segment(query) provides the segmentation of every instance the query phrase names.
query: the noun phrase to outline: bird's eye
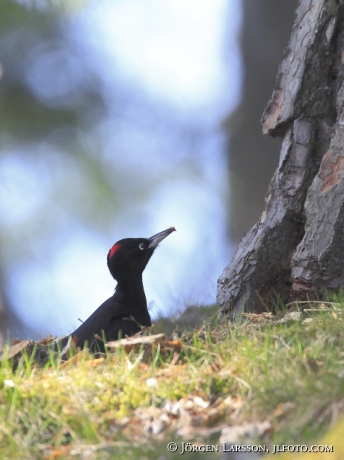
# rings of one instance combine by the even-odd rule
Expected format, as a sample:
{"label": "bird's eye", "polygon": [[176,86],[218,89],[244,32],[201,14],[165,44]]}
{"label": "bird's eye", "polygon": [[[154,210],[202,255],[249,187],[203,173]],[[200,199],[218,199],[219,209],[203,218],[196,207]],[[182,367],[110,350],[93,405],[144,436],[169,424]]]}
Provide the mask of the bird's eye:
{"label": "bird's eye", "polygon": [[144,243],[140,243],[139,245],[139,249],[142,250],[146,249],[145,248],[145,247]]}

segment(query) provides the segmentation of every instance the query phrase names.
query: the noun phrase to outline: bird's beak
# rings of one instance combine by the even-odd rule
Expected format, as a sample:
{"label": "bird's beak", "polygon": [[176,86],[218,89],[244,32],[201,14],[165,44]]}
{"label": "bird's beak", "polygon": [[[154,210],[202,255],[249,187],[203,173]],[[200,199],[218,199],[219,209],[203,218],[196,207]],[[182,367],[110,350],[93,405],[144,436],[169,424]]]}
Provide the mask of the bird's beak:
{"label": "bird's beak", "polygon": [[153,237],[148,238],[148,240],[150,243],[148,247],[150,248],[148,249],[155,249],[159,243],[171,233],[177,230],[173,227],[171,227],[157,234],[152,236]]}

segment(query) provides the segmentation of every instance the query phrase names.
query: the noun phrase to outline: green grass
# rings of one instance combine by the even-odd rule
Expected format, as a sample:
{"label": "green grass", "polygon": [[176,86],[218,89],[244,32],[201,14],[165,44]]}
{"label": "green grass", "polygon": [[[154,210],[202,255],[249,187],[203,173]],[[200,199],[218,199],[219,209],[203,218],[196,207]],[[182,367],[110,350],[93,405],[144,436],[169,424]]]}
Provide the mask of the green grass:
{"label": "green grass", "polygon": [[[191,408],[200,417],[202,428],[225,424],[240,424],[245,422],[269,420],[274,428],[268,439],[262,440],[267,444],[297,444],[314,442],[337,416],[344,401],[344,358],[343,299],[337,299],[339,311],[321,311],[304,314],[299,321],[289,320],[281,324],[277,320],[252,315],[235,324],[217,324],[215,320],[209,321],[196,331],[184,333],[178,342],[161,342],[127,353],[122,347],[98,360],[85,351],[63,366],[53,354],[44,368],[34,364],[32,357],[23,355],[14,371],[12,361],[5,360],[0,368],[0,458],[30,459],[71,458],[157,458],[161,455],[168,459],[180,454],[168,454],[165,443],[176,438],[175,430],[181,426],[173,417],[159,436],[145,435],[146,414],[158,419],[168,401],[174,402],[198,396],[210,404],[209,408]],[[213,444],[218,442],[219,434],[206,437]],[[304,318],[312,318],[311,322],[304,322]],[[233,402],[228,404],[229,395]],[[190,460],[194,454],[188,454]]]}

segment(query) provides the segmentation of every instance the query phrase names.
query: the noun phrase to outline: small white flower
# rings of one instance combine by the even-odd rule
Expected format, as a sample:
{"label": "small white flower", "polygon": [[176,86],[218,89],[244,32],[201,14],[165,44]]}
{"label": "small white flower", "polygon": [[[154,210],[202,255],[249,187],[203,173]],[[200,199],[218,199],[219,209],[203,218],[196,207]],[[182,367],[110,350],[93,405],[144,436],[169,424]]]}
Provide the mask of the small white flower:
{"label": "small white flower", "polygon": [[156,379],[154,378],[148,378],[146,381],[146,385],[149,387],[157,387],[158,385],[158,383]]}

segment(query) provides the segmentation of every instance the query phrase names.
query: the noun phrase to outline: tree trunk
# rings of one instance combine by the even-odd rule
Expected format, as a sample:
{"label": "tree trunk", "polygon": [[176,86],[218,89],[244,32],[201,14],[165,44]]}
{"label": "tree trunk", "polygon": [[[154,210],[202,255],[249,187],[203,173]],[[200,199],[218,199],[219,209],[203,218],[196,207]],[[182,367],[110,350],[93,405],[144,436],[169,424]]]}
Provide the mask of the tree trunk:
{"label": "tree trunk", "polygon": [[227,148],[229,179],[228,208],[229,208],[228,222],[229,240],[237,244],[243,236],[259,218],[264,208],[264,197],[271,177],[278,164],[278,154],[280,147],[280,139],[272,141],[268,136],[262,136],[258,121],[269,97],[274,84],[278,67],[283,51],[291,32],[297,4],[297,0],[242,0],[243,17],[239,41],[244,67],[242,79],[242,95],[240,103],[235,110],[229,116],[224,125],[228,135],[228,144]]}
{"label": "tree trunk", "polygon": [[344,173],[344,154],[340,154],[344,146],[344,90],[343,79],[344,47],[344,0],[300,0],[291,37],[279,70],[275,89],[262,118],[262,133],[283,137],[278,168],[271,182],[265,211],[259,220],[242,240],[230,265],[225,268],[218,281],[218,300],[222,312],[236,314],[245,310],[262,311],[273,306],[278,298],[285,302],[291,299],[321,297],[325,290],[344,288],[344,226]]}

